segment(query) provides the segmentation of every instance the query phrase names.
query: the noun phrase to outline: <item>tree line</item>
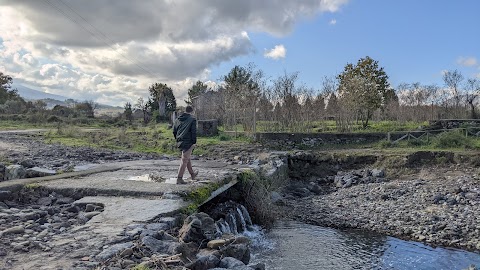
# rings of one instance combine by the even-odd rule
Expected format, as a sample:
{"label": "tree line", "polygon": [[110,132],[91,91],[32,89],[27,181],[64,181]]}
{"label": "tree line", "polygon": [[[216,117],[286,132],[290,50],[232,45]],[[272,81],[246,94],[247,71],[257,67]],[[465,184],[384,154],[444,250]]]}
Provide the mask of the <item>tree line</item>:
{"label": "tree line", "polygon": [[223,82],[215,89],[208,88],[200,81],[189,89],[189,99],[195,106],[199,119],[219,119],[228,130],[234,130],[240,123],[245,131],[255,130],[260,123],[265,131],[307,131],[327,120],[335,121],[337,131],[349,131],[358,126],[367,128],[372,120],[410,121],[419,122],[438,119],[453,118],[477,118],[478,98],[480,94],[480,81],[475,78],[466,78],[457,70],[446,71],[443,75],[444,85],[424,85],[420,83],[402,83],[396,89],[390,85],[388,75],[378,61],[367,56],[354,63],[348,63],[339,75],[323,78],[321,89],[313,89],[300,82],[298,72],[289,73],[285,72],[276,78],[268,78],[262,70],[256,69],[254,64],[233,67],[227,75],[223,76]]}

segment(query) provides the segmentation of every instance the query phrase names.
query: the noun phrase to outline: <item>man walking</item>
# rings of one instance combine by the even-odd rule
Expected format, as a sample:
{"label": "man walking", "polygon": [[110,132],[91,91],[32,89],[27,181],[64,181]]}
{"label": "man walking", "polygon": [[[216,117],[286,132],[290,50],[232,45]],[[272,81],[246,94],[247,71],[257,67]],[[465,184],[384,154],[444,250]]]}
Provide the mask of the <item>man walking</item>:
{"label": "man walking", "polygon": [[193,181],[198,174],[198,171],[193,171],[191,163],[191,155],[196,143],[196,119],[190,114],[193,112],[193,108],[191,106],[187,106],[184,113],[179,116],[175,121],[173,130],[173,134],[176,140],[177,147],[181,150],[182,154],[181,159],[181,163],[178,171],[177,180],[177,184],[184,184],[188,183],[183,180],[183,175],[187,167],[192,179]]}

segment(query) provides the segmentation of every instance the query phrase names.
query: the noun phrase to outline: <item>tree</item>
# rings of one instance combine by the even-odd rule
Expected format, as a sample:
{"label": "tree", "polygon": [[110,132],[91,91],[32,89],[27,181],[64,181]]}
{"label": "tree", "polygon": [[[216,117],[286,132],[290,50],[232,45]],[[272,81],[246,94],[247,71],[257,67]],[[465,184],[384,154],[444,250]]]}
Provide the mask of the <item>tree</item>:
{"label": "tree", "polygon": [[149,107],[152,113],[155,111],[158,111],[159,117],[162,119],[167,119],[168,113],[176,110],[176,100],[172,89],[165,84],[159,83],[153,83],[149,88],[150,97],[149,100]]}
{"label": "tree", "polygon": [[84,116],[88,118],[94,118],[96,108],[98,107],[98,104],[92,101],[86,101],[79,103],[75,104],[74,110],[81,116]]}
{"label": "tree", "polygon": [[472,119],[476,119],[477,115],[475,109],[475,102],[478,97],[480,94],[480,81],[477,79],[468,79],[466,84],[465,91],[465,101],[468,105],[470,108],[471,115],[470,115]]}
{"label": "tree", "polygon": [[4,104],[9,100],[13,100],[18,101],[24,105],[25,105],[25,101],[19,96],[16,89],[11,89],[11,85],[13,81],[12,77],[11,77],[0,72],[0,104]]}
{"label": "tree", "polygon": [[199,96],[207,92],[209,88],[208,86],[201,81],[197,81],[196,83],[191,86],[188,90],[188,97],[185,101],[188,105],[192,105],[193,100]]}
{"label": "tree", "polygon": [[459,87],[464,78],[462,74],[457,70],[452,70],[454,71],[446,71],[443,75],[443,80],[446,86],[450,88],[452,91],[453,96],[455,103],[455,113],[457,113],[459,107],[460,99],[459,91]]}
{"label": "tree", "polygon": [[149,106],[148,102],[145,102],[143,98],[144,97],[139,97],[136,104],[135,103],[135,108],[141,110],[143,114],[143,118],[144,124],[147,124],[149,121],[149,117],[148,112]]}
{"label": "tree", "polygon": [[133,114],[132,107],[131,103],[127,102],[126,102],[124,106],[124,114],[126,119],[131,123],[133,120]]}
{"label": "tree", "polygon": [[383,68],[384,67],[379,67],[378,62],[367,56],[367,57],[359,59],[356,65],[350,64],[350,63],[346,65],[343,72],[338,75],[339,85],[339,97],[355,108],[355,112],[361,121],[364,128],[368,127],[368,122],[372,117],[374,112],[382,106],[387,97],[386,94],[390,86],[388,81],[388,77]]}
{"label": "tree", "polygon": [[[256,101],[259,95],[259,90],[258,83],[253,78],[252,66],[248,67],[234,66],[228,74],[223,77],[225,84],[225,106],[232,107],[232,125],[236,128],[238,114],[241,112],[245,113],[246,108],[250,108],[254,109]],[[227,116],[230,116],[227,109]],[[248,118],[242,117],[246,120]]]}

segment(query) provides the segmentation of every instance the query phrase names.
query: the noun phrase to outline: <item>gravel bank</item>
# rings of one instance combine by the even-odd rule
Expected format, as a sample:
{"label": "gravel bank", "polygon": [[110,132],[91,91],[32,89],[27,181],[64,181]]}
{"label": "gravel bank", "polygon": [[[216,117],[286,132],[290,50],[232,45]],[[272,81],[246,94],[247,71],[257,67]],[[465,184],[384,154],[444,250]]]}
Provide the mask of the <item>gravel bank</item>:
{"label": "gravel bank", "polygon": [[470,250],[480,250],[480,190],[479,170],[471,167],[452,166],[446,167],[432,167],[421,169],[418,173],[385,182],[359,184],[346,188],[336,187],[332,184],[325,185],[325,179],[316,180],[326,192],[320,192],[320,195],[312,195],[290,201],[291,217],[311,224],[339,228],[350,228],[370,230],[405,239],[421,241],[431,245],[454,247]]}

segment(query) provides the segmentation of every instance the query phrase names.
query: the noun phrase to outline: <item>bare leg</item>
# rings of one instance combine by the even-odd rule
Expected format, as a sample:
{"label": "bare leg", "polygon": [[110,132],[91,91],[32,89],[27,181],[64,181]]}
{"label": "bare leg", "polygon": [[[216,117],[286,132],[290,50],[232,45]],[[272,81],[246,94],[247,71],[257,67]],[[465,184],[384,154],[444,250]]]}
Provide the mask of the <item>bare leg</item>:
{"label": "bare leg", "polygon": [[[177,183],[178,181],[178,180],[183,179],[183,177],[185,170],[190,162],[190,158],[193,146],[187,150],[182,151],[181,164],[179,168],[177,178]],[[191,169],[191,164],[190,167]],[[189,171],[190,173],[190,168]]]}
{"label": "bare leg", "polygon": [[188,172],[193,176],[195,172],[194,171],[192,167],[191,161],[189,158],[187,165]]}

